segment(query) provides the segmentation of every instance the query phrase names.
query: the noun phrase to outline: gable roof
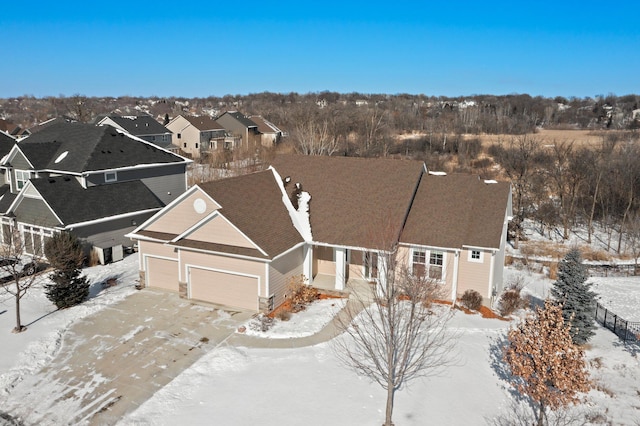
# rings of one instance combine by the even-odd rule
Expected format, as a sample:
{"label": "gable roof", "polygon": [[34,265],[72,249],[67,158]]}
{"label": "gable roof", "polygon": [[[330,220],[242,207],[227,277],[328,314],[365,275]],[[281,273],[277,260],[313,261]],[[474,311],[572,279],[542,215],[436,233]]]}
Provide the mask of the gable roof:
{"label": "gable roof", "polygon": [[[397,238],[400,232],[422,173],[425,169],[423,162],[407,160],[291,155],[279,155],[272,161],[272,165],[283,178],[290,177],[292,182],[286,187],[289,193],[295,183],[302,183],[302,189],[311,195],[309,210],[312,235],[315,242],[354,247],[375,248],[386,241],[380,241],[381,238]],[[382,224],[395,234],[391,236],[375,235],[381,231],[374,228]]]}
{"label": "gable roof", "polygon": [[182,117],[186,119],[192,125],[197,129],[201,131],[214,130],[225,130],[222,126],[209,116],[193,116],[183,115]]}
{"label": "gable roof", "polygon": [[124,116],[110,115],[107,117],[127,132],[136,136],[149,135],[166,134],[171,133],[167,128],[158,122],[152,117],[148,115],[132,116]]}
{"label": "gable roof", "polygon": [[220,119],[223,115],[228,115],[232,117],[239,122],[245,127],[250,128],[257,128],[258,126],[257,124],[243,114],[237,111],[228,111],[224,113],[217,119]]}
{"label": "gable roof", "polygon": [[45,178],[31,179],[30,183],[38,192],[46,203],[63,223],[60,225],[69,225],[137,212],[160,209],[165,205],[140,181],[133,181],[83,188],[75,178],[65,177],[56,177],[54,178]]}
{"label": "gable roof", "polygon": [[265,119],[259,115],[255,115],[247,117],[256,124],[259,132],[264,134],[273,133],[282,133],[282,131],[272,123]]}
{"label": "gable roof", "polygon": [[[91,124],[77,123],[58,123],[50,126],[20,142],[19,148],[36,170],[55,170],[75,173],[131,167],[147,164],[162,164],[186,162],[190,161],[160,148],[152,144],[128,135],[110,126],[95,126]],[[59,159],[66,152],[66,157]]]}
{"label": "gable roof", "polygon": [[46,128],[52,125],[62,123],[66,123],[77,122],[79,121],[74,118],[66,115],[62,115],[64,116],[55,117],[40,123],[29,129],[32,134],[41,131]]}
{"label": "gable roof", "polygon": [[16,140],[11,136],[1,131],[0,132],[0,158],[1,158],[8,154],[16,143]]}
{"label": "gable roof", "polygon": [[502,232],[510,191],[510,184],[505,182],[495,183],[486,183],[477,176],[460,174],[454,174],[441,176],[425,174],[421,181],[410,213],[400,239],[402,243],[445,248],[461,248],[465,246],[500,249]]}
{"label": "gable roof", "polygon": [[299,243],[305,241],[295,228],[288,210],[283,202],[283,195],[274,173],[270,169],[248,175],[213,181],[198,186],[221,206],[219,212],[267,254],[267,258],[273,258]]}

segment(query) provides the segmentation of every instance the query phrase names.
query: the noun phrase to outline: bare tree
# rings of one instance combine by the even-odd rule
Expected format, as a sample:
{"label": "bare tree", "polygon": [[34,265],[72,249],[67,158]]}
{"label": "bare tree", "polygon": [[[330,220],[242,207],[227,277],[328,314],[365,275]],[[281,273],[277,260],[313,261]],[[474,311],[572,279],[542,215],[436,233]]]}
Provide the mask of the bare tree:
{"label": "bare tree", "polygon": [[395,393],[411,380],[437,373],[441,368],[456,362],[452,352],[456,337],[446,326],[452,314],[449,310],[441,306],[435,307],[430,303],[439,293],[437,284],[423,274],[411,274],[408,269],[400,264],[395,246],[391,249],[378,251],[378,282],[376,291],[369,291],[365,294],[356,292],[345,309],[346,315],[339,318],[339,323],[347,338],[334,340],[336,354],[345,365],[378,384],[387,391],[385,425],[391,425]]}
{"label": "bare tree", "polygon": [[[12,332],[19,333],[26,330],[21,321],[21,300],[27,293],[29,289],[33,287],[36,282],[36,275],[38,264],[42,250],[34,246],[33,249],[35,255],[25,263],[22,259],[24,254],[24,246],[19,233],[16,227],[3,224],[3,242],[0,246],[0,272],[4,277],[3,282],[0,284],[5,292],[15,299],[16,317],[16,325]],[[36,242],[41,242],[38,238]]]}

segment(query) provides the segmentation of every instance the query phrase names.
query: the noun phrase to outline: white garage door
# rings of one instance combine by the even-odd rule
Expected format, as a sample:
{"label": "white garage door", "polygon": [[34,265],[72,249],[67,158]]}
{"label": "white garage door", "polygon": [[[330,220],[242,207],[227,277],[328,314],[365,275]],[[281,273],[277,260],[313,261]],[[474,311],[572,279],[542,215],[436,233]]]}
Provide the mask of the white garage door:
{"label": "white garage door", "polygon": [[207,270],[196,268],[189,268],[189,276],[190,298],[233,307],[252,310],[258,310],[258,278],[254,277],[250,277],[223,272]]}
{"label": "white garage door", "polygon": [[164,259],[152,257],[147,257],[147,269],[146,273],[147,285],[150,287],[159,288],[178,292],[179,289],[178,262],[175,260]]}

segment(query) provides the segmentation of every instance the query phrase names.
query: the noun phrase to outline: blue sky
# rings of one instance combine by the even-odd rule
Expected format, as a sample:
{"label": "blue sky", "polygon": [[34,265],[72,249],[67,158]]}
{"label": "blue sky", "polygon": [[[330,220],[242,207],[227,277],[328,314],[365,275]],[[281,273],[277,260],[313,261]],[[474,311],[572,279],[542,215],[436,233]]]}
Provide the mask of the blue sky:
{"label": "blue sky", "polygon": [[81,94],[89,96],[171,96],[200,97],[263,92],[302,93],[323,91],[456,96],[483,94],[527,93],[531,95],[592,97],[598,95],[640,93],[640,1],[601,2],[584,1],[490,2],[443,1],[439,2],[375,1],[274,2],[234,1],[112,1],[105,2],[45,1],[5,2],[0,20],[0,40],[4,41],[0,75],[0,98],[20,95],[49,96]]}

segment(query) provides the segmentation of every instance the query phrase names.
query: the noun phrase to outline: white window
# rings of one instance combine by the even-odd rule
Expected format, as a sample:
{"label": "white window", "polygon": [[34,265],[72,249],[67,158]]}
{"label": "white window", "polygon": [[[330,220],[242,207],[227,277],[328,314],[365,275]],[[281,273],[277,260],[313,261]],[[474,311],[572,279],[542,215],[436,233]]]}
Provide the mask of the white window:
{"label": "white window", "polygon": [[15,173],[16,180],[17,190],[21,190],[25,185],[27,181],[31,178],[31,171],[16,170]]}
{"label": "white window", "polygon": [[105,182],[113,182],[117,181],[117,173],[115,172],[105,172],[104,177]]}
{"label": "white window", "polygon": [[443,274],[443,259],[444,255],[443,252],[435,251],[431,251],[429,261],[429,277],[436,280],[442,280]]}
{"label": "white window", "polygon": [[468,256],[468,260],[471,262],[483,263],[483,252],[480,250],[470,250]]}
{"label": "white window", "polygon": [[412,274],[416,276],[427,276],[433,280],[442,281],[444,276],[444,253],[440,251],[419,249],[412,249],[411,270]]}

